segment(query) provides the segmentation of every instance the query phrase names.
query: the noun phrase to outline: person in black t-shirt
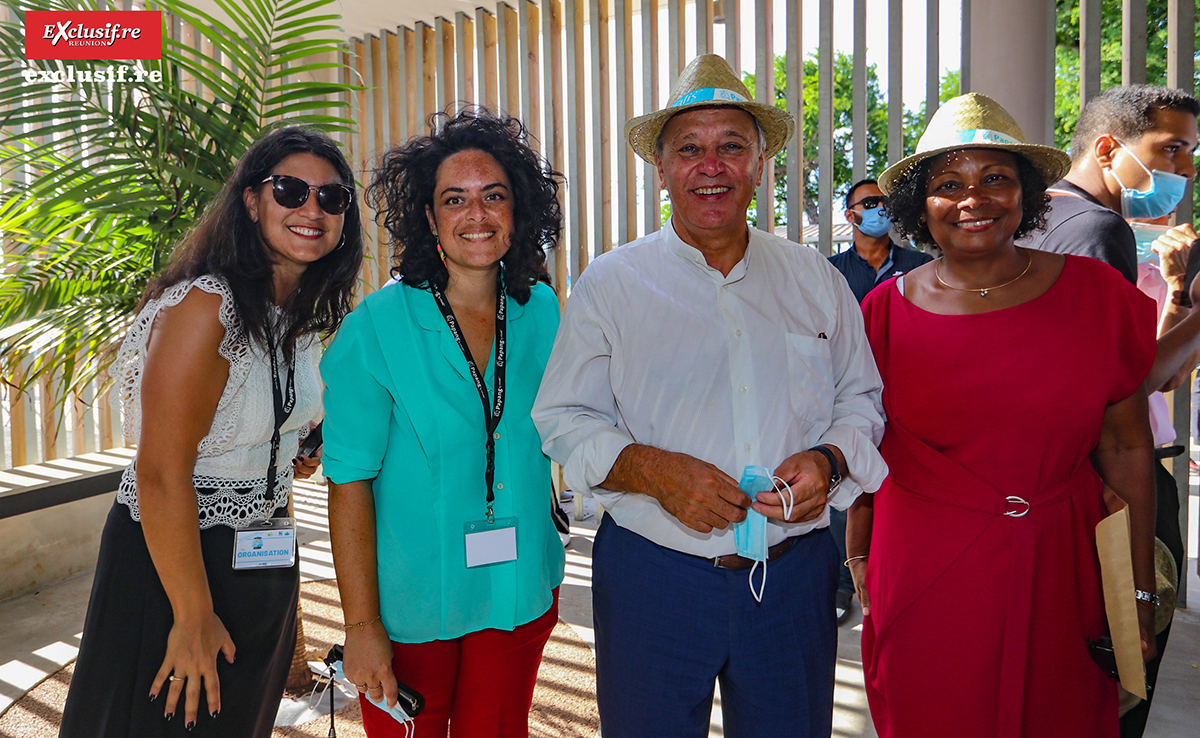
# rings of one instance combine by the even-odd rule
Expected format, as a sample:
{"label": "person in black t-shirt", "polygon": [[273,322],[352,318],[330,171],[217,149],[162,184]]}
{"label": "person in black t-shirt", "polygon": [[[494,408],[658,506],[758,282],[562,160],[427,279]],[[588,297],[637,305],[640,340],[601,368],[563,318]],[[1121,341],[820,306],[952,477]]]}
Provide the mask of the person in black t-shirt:
{"label": "person in black t-shirt", "polygon": [[[1093,257],[1115,268],[1132,283],[1137,284],[1138,247],[1128,219],[1150,220],[1162,218],[1173,212],[1196,171],[1192,158],[1197,146],[1197,117],[1200,106],[1194,98],[1174,89],[1146,85],[1112,87],[1090,101],[1082,111],[1071,142],[1072,166],[1065,178],[1050,188],[1051,206],[1045,231],[1032,233],[1020,246]],[[1184,384],[1200,356],[1200,310],[1189,306],[1200,298],[1196,283],[1190,286],[1184,282],[1183,255],[1199,241],[1190,224],[1181,224],[1154,242],[1154,249],[1168,266],[1162,270],[1170,296],[1159,322],[1158,354],[1145,386],[1151,391],[1169,391]],[[1181,572],[1184,555],[1178,523],[1178,494],[1174,478],[1160,462],[1155,465],[1158,506],[1156,536],[1166,544]],[[1138,738],[1143,732],[1151,703],[1148,699],[1126,711],[1121,718],[1121,738]],[[1147,684],[1154,685],[1170,629],[1169,623],[1157,636],[1157,656],[1146,664]],[[1158,450],[1157,459],[1166,458],[1176,453],[1168,446]],[[1138,602],[1140,607],[1155,607],[1154,603]]]}

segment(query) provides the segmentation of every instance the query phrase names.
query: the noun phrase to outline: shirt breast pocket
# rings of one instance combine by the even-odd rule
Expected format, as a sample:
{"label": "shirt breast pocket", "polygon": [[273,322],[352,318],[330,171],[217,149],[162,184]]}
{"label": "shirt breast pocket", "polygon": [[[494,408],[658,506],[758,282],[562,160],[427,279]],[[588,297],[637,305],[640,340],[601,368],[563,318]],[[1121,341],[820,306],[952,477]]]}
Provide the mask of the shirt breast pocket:
{"label": "shirt breast pocket", "polygon": [[786,334],[789,392],[792,412],[798,417],[809,421],[822,432],[831,424],[834,401],[836,394],[829,340],[800,334]]}

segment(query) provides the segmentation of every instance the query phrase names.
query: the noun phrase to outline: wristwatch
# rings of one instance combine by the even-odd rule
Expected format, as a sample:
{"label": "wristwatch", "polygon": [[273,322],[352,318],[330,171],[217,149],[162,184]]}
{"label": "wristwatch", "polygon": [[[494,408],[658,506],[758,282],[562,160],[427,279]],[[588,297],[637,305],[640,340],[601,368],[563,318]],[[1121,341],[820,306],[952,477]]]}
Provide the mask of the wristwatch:
{"label": "wristwatch", "polygon": [[818,445],[807,450],[814,451],[821,453],[829,462],[831,469],[831,474],[828,489],[828,493],[832,493],[838,486],[842,480],[840,469],[836,455],[828,448],[822,445]]}
{"label": "wristwatch", "polygon": [[1151,603],[1156,609],[1160,606],[1160,599],[1158,595],[1144,590],[1135,589],[1135,599],[1139,601]]}

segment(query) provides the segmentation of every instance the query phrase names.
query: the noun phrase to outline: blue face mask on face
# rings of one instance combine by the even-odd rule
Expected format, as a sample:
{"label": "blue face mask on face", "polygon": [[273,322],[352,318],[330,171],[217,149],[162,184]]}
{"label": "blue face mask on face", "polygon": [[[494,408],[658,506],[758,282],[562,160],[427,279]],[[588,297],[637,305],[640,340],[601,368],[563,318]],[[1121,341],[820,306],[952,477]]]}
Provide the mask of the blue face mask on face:
{"label": "blue face mask on face", "polygon": [[1181,175],[1148,169],[1142,161],[1128,147],[1121,143],[1126,152],[1151,176],[1150,188],[1145,192],[1128,188],[1110,166],[1108,170],[1122,187],[1121,198],[1122,215],[1126,218],[1141,218],[1152,219],[1164,216],[1172,212],[1182,198],[1186,189],[1187,178]]}
{"label": "blue face mask on face", "polygon": [[880,237],[887,234],[894,224],[881,205],[874,208],[865,208],[860,212],[861,222],[856,226],[861,232],[870,237]]}
{"label": "blue face mask on face", "polygon": [[[746,519],[739,523],[734,524],[735,543],[738,555],[756,562],[750,571],[749,580],[750,589],[756,600],[761,602],[762,594],[765,589],[766,569],[768,553],[767,530],[768,520],[764,515],[752,509],[748,509]],[[794,501],[789,487],[780,479],[773,477],[771,470],[761,466],[747,465],[738,487],[754,501],[758,493],[776,489],[785,500],[784,516],[790,516]],[[753,582],[754,574],[761,563],[762,575],[757,591]]]}

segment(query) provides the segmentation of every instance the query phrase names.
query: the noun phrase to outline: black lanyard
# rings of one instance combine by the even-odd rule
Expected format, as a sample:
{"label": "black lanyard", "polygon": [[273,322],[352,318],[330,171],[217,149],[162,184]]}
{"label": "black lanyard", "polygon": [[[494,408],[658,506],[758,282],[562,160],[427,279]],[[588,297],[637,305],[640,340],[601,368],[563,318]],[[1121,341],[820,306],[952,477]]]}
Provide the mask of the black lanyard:
{"label": "black lanyard", "polygon": [[274,425],[271,440],[270,455],[266,478],[267,482],[265,498],[271,501],[274,497],[274,488],[277,475],[276,466],[281,439],[280,431],[283,424],[290,416],[294,408],[295,402],[294,372],[295,362],[294,355],[288,364],[286,389],[281,389],[279,372],[274,341],[268,338],[267,351],[269,355],[272,378],[272,389],[274,413]]}
{"label": "black lanyard", "polygon": [[483,406],[486,432],[486,463],[485,472],[487,520],[494,523],[493,505],[494,501],[495,443],[494,434],[502,416],[504,407],[505,360],[506,348],[506,300],[504,286],[503,267],[499,267],[495,335],[494,402],[490,401],[482,373],[473,358],[450,305],[445,296],[435,285],[430,284],[430,290],[446,323],[464,355]]}

